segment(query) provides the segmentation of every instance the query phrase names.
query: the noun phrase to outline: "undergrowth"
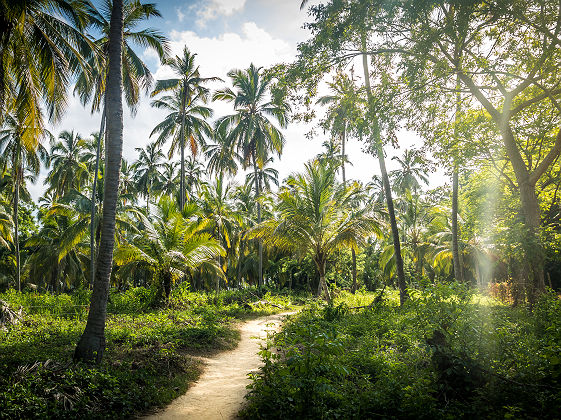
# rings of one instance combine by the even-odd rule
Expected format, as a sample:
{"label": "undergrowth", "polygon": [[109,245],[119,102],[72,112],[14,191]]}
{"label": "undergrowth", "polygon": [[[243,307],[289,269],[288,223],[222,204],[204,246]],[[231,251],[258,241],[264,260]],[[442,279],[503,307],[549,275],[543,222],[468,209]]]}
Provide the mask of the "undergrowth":
{"label": "undergrowth", "polygon": [[346,419],[379,418],[558,418],[561,405],[561,302],[554,294],[544,295],[531,312],[524,308],[512,308],[486,297],[476,295],[460,284],[440,285],[421,291],[410,290],[410,300],[399,308],[397,296],[393,295],[370,308],[352,309],[370,303],[376,294],[340,294],[330,306],[311,304],[287,322],[282,332],[273,337],[261,353],[264,363],[263,369],[253,376],[248,405],[243,412],[245,418],[285,419],[289,418]]}
{"label": "undergrowth", "polygon": [[124,292],[111,292],[106,330],[107,350],[101,365],[73,364],[72,359],[74,348],[85,326],[89,299],[89,291],[57,295],[9,292],[0,295],[0,299],[6,301],[13,309],[24,308],[23,322],[0,330],[0,418],[127,418],[165,404],[185,392],[188,384],[197,378],[201,370],[200,363],[192,355],[207,354],[235,347],[240,336],[234,325],[236,320],[270,314],[282,310],[268,303],[284,308],[291,304],[291,297],[248,290],[211,294],[190,292],[187,287],[178,287],[171,295],[169,302],[159,302],[154,291],[138,287]]}

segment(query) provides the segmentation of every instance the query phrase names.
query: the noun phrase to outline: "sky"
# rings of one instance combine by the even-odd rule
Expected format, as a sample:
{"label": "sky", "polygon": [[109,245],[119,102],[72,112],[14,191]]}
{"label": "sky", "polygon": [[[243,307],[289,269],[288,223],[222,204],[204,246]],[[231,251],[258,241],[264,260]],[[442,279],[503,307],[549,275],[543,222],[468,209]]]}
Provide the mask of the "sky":
{"label": "sky", "polygon": [[[156,2],[163,17],[151,19],[146,25],[158,29],[169,38],[171,54],[180,55],[185,45],[193,52],[197,54],[196,61],[200,66],[200,72],[203,77],[218,76],[225,81],[208,85],[214,90],[227,85],[227,72],[233,68],[246,69],[251,62],[258,66],[268,67],[280,62],[289,62],[295,59],[298,43],[307,40],[310,34],[302,26],[308,19],[306,11],[299,8],[301,0],[151,0]],[[322,142],[329,140],[328,135],[317,129],[315,137],[308,139],[305,134],[318,127],[316,123],[291,123],[283,132],[287,140],[280,160],[276,159],[272,166],[279,171],[280,180],[294,172],[301,171],[305,163],[322,151]],[[126,109],[124,115],[124,136],[123,157],[132,163],[137,157],[136,148],[145,146],[152,141],[150,134],[152,130],[165,116],[165,112],[151,108],[149,97],[143,97],[133,118]],[[63,130],[72,130],[84,136],[99,130],[100,114],[91,115],[88,107],[84,108],[75,97],[70,95],[67,113],[61,121],[50,128],[55,137]],[[367,182],[379,172],[376,158],[362,152],[362,143],[350,140],[347,146],[348,157],[351,164],[346,167],[347,178]],[[396,163],[390,157],[402,154],[405,148],[421,147],[423,141],[410,132],[398,132],[400,151],[387,146],[387,170],[397,169]],[[139,49],[139,53],[153,73],[155,80],[169,77],[173,74],[161,64],[153,51]],[[233,113],[231,104],[218,101],[211,104],[216,117]],[[43,183],[45,175],[44,170],[38,182],[29,188],[36,200],[45,190]],[[446,180],[442,174],[435,174],[431,180],[431,186],[442,185]],[[164,154],[168,151],[164,145]]]}

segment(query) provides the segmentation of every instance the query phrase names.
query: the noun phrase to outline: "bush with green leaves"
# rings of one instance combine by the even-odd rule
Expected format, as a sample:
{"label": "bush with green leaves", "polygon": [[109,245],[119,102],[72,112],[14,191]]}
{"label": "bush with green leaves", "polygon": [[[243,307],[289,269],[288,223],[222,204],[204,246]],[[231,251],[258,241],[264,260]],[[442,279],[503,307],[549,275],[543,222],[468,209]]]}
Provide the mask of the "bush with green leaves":
{"label": "bush with green leaves", "polygon": [[248,404],[243,413],[245,418],[390,418],[556,418],[561,401],[561,366],[558,356],[561,350],[561,303],[555,295],[545,296],[531,313],[526,309],[505,306],[489,298],[474,293],[462,284],[435,285],[423,291],[410,291],[411,299],[402,307],[398,307],[396,294],[369,308],[355,308],[371,302],[376,295],[369,293],[353,295],[342,292],[331,306],[311,305],[287,322],[283,331],[272,338],[261,353],[264,363],[263,369],[253,376]]}

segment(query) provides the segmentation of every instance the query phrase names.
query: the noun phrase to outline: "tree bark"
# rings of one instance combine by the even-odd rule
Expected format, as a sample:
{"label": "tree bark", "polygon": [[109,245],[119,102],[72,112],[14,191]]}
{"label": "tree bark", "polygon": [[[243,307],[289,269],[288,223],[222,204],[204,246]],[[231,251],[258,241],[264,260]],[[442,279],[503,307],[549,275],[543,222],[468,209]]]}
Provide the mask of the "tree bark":
{"label": "tree bark", "polygon": [[325,262],[321,258],[316,260],[316,265],[318,270],[319,276],[319,280],[317,296],[320,297],[324,295],[328,303],[332,302],[331,296],[325,278]]}
{"label": "tree bark", "polygon": [[[258,200],[260,193],[260,189],[258,171],[255,153],[255,149],[252,153],[253,155],[253,160],[255,180],[256,197],[257,209],[257,223],[260,224],[261,222],[261,206]],[[263,247],[262,240],[258,238],[258,251],[259,255],[258,270],[258,286],[260,289],[263,285]]]}
{"label": "tree bark", "polygon": [[181,116],[180,139],[180,154],[181,152],[180,163],[181,167],[180,172],[180,209],[182,212],[185,204],[185,159],[184,155],[185,143],[185,117],[186,97],[187,93],[186,86],[183,86],[184,92],[182,96],[181,111]]}
{"label": "tree bark", "polygon": [[458,192],[459,188],[458,171],[456,164],[454,166],[452,177],[452,216],[452,246],[453,264],[455,277],[458,282],[463,282],[464,280],[463,272],[460,260],[459,242],[458,221]]}
{"label": "tree bark", "polygon": [[[396,261],[396,268],[398,281],[398,285],[400,290],[400,303],[402,306],[407,299],[406,283],[400,244],[399,231],[396,220],[395,212],[388,174],[385,163],[385,158],[380,136],[380,132],[377,120],[374,120],[374,130],[375,152],[378,158],[383,184],[390,220],[394,251],[394,257]],[[365,81],[365,85],[369,103],[373,102],[368,65],[368,58],[367,54],[362,54],[363,69]],[[366,52],[366,41],[363,35],[362,42],[362,49]]]}
{"label": "tree bark", "polygon": [[115,234],[115,223],[116,209],[119,192],[119,181],[123,139],[122,75],[123,7],[123,0],[113,0],[109,34],[108,59],[108,69],[106,89],[106,112],[107,134],[106,164],[101,234],[96,273],[86,327],[74,353],[74,360],[101,362],[105,349],[105,326],[108,294],[112,265]]}
{"label": "tree bark", "polygon": [[20,169],[17,160],[19,150],[19,146],[16,146],[12,160],[12,179],[14,188],[13,205],[14,233],[14,246],[16,262],[16,283],[18,292],[21,292],[21,274],[20,261],[19,238],[19,223],[18,219],[19,209],[19,193],[20,173]]}
{"label": "tree bark", "polygon": [[100,125],[100,129],[97,144],[95,165],[93,179],[91,199],[90,229],[90,285],[93,286],[95,277],[95,242],[95,226],[96,204],[97,181],[99,169],[99,163],[101,151],[101,144],[104,135],[105,125],[105,106],[104,104]]}

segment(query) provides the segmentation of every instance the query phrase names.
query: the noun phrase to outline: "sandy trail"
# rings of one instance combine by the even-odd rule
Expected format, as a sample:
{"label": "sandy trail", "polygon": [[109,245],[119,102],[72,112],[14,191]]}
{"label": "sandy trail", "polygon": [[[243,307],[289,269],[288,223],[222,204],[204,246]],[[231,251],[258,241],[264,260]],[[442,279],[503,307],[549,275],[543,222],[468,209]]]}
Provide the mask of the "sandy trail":
{"label": "sandy trail", "polygon": [[150,420],[163,419],[235,419],[237,414],[244,404],[244,397],[247,392],[246,387],[250,382],[247,374],[258,369],[262,365],[258,352],[261,344],[270,330],[278,330],[285,316],[291,313],[282,313],[252,320],[241,325],[241,339],[236,349],[222,353],[210,358],[202,358],[206,365],[204,373],[188,390],[184,395],[174,400],[163,410],[145,418]]}

